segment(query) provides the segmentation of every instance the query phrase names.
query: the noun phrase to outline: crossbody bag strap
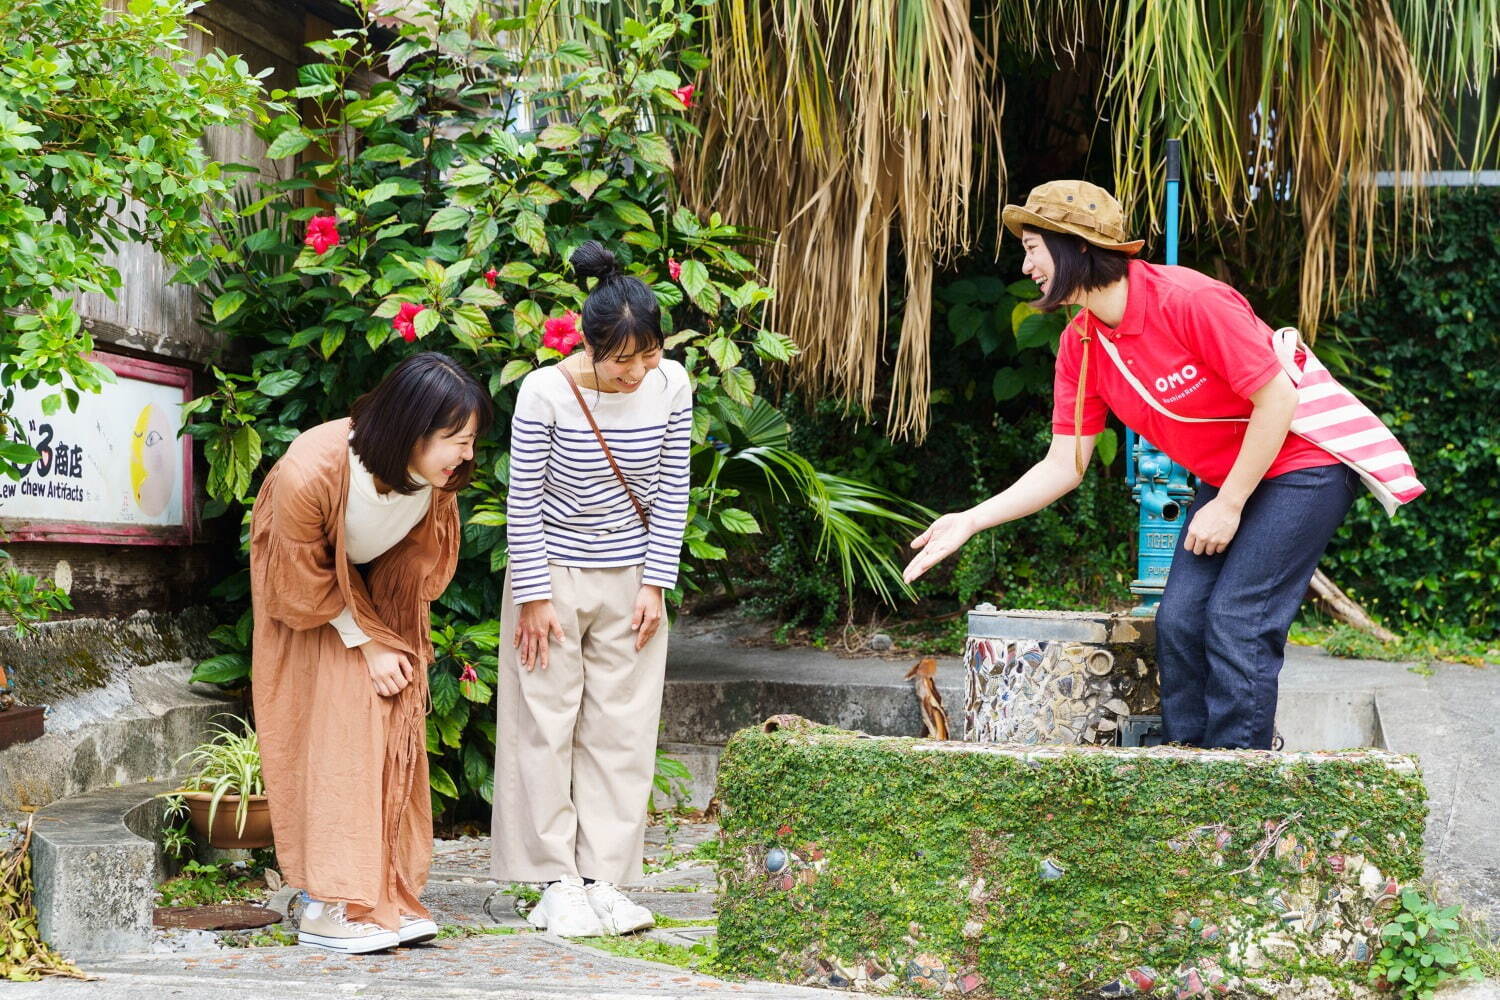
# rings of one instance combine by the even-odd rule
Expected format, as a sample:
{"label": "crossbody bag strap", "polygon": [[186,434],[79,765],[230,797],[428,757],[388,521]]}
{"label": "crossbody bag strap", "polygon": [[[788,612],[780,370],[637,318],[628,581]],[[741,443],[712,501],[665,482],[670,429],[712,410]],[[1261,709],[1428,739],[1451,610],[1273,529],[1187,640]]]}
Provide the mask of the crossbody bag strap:
{"label": "crossbody bag strap", "polygon": [[1117,347],[1106,337],[1102,335],[1094,338],[1114,363],[1128,384],[1132,386],[1146,403],[1168,418],[1182,422],[1197,423],[1244,422],[1248,423],[1249,417],[1230,417],[1200,418],[1184,416],[1171,411],[1157,400],[1129,369],[1120,356]]}
{"label": "crossbody bag strap", "polygon": [[627,480],[617,463],[602,433],[584,399],[580,389],[574,378],[568,370],[560,364],[559,368],[572,391],[614,474],[624,489],[644,527],[649,531],[649,518],[648,514],[631,489]]}

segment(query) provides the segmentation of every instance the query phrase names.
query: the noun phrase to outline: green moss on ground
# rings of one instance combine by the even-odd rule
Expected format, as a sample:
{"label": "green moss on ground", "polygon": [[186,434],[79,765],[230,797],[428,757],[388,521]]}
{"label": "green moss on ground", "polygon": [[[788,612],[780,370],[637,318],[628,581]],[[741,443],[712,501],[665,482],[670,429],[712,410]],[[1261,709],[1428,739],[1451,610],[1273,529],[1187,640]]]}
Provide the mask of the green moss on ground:
{"label": "green moss on ground", "polygon": [[715,955],[712,937],[690,947],[666,943],[648,938],[632,936],[581,938],[573,939],[583,945],[617,956],[655,962],[695,971],[709,971]]}
{"label": "green moss on ground", "polygon": [[[718,968],[728,974],[795,982],[843,978],[858,966],[876,988],[920,992],[953,980],[971,997],[1042,998],[1086,995],[1133,967],[1150,966],[1165,980],[1180,968],[1199,965],[1233,974],[1254,931],[1275,928],[1302,899],[1359,908],[1361,870],[1405,882],[1421,876],[1425,790],[1412,761],[1389,754],[1276,755],[1040,748],[996,752],[900,739],[871,739],[819,727],[789,732],[743,731],[732,740],[721,763],[718,794],[723,804]],[[1282,978],[1322,975],[1338,982],[1363,982],[1365,967],[1324,946],[1268,949],[1252,974]],[[786,873],[767,874],[767,851],[777,846],[792,854]],[[1054,881],[1041,878],[1044,860],[1064,870]]]}

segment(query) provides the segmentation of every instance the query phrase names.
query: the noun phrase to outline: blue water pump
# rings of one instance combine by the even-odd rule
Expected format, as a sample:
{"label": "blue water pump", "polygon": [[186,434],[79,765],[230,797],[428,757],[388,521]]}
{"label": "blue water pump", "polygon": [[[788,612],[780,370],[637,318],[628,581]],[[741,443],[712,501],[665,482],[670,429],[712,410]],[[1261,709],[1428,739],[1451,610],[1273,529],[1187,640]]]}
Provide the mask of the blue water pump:
{"label": "blue water pump", "polygon": [[[1138,525],[1138,575],[1129,588],[1141,599],[1133,614],[1154,614],[1164,589],[1170,566],[1194,493],[1190,474],[1144,438],[1126,431],[1127,484],[1132,488],[1132,497],[1140,506]],[[1180,140],[1171,139],[1167,141],[1166,184],[1166,234],[1165,263],[1177,265],[1180,185]]]}

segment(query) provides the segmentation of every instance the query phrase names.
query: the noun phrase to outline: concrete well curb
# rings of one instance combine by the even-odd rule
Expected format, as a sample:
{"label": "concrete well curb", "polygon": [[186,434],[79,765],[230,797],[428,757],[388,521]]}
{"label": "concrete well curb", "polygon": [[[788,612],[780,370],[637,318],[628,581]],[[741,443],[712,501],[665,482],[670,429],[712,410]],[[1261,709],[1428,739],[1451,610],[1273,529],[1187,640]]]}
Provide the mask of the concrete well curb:
{"label": "concrete well curb", "polygon": [[39,927],[44,938],[60,952],[76,962],[147,950],[151,942],[154,888],[164,867],[158,844],[164,811],[156,796],[172,787],[169,783],[149,782],[91,792],[54,803],[35,813],[31,851]]}

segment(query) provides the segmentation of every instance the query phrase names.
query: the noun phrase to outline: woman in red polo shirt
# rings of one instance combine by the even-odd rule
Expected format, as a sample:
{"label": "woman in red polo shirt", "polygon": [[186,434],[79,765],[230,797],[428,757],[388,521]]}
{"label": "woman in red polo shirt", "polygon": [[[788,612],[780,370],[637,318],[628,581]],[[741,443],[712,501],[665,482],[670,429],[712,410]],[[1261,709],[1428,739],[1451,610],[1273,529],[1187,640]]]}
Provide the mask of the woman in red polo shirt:
{"label": "woman in red polo shirt", "polygon": [[[1270,748],[1286,636],[1321,555],[1359,490],[1359,476],[1327,451],[1289,432],[1299,395],[1272,347],[1272,332],[1235,289],[1188,268],[1154,265],[1134,258],[1144,241],[1126,241],[1122,209],[1106,190],[1081,181],[1057,181],[1032,190],[1025,207],[1007,205],[1003,220],[1026,251],[1022,271],[1039,286],[1043,311],[1074,304],[1083,308],[1061,337],[1055,371],[1053,437],[1048,454],[1005,491],[964,512],[943,515],[911,544],[921,550],[904,571],[912,581],[979,531],[1031,514],[1078,487],[1108,410],[1202,480],[1173,560],[1156,621],[1165,739],[1200,747]],[[1175,417],[1214,418],[1210,423],[1183,422]]]}

